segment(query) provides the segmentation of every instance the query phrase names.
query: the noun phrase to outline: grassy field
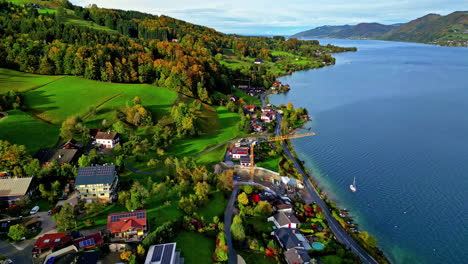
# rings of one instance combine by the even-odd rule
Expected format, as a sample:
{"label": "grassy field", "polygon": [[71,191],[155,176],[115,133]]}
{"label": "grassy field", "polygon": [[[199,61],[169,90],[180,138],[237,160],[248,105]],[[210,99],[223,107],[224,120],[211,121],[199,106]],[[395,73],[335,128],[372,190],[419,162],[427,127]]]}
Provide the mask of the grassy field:
{"label": "grassy field", "polygon": [[0,139],[8,141],[13,144],[25,145],[29,153],[33,154],[41,148],[53,147],[57,143],[59,132],[59,128],[35,119],[28,114],[18,110],[12,110],[8,112],[8,116],[0,121]]}
{"label": "grassy field", "polygon": [[141,97],[143,105],[146,106],[153,112],[162,114],[167,112],[177,97],[177,93],[168,89],[142,84],[120,84],[101,82],[88,80],[76,77],[67,76],[40,88],[30,91],[25,94],[25,102],[27,107],[36,115],[42,119],[55,124],[59,124],[69,116],[76,115],[83,117],[87,115],[91,107],[97,107],[97,112],[95,117],[88,118],[87,122],[92,125],[101,122],[103,118],[112,120],[115,107],[120,106],[125,106],[125,102],[132,99],[137,95]]}
{"label": "grassy field", "polygon": [[184,256],[185,262],[183,263],[192,264],[197,264],[201,263],[206,264],[213,263],[212,255],[215,249],[215,238],[209,238],[201,234],[193,232],[182,232],[176,237],[175,241],[177,244],[177,249],[181,251],[183,258]]}
{"label": "grassy field", "polygon": [[206,221],[211,222],[214,216],[216,216],[221,217],[224,213],[226,207],[229,200],[226,196],[225,198],[224,192],[217,191],[212,193],[209,199],[209,201],[204,207],[197,211],[199,215],[204,217]]}
{"label": "grassy field", "polygon": [[50,83],[64,77],[62,76],[39,75],[33,74],[25,73],[8,69],[0,68],[0,94],[5,93],[10,90],[20,91],[21,92],[40,87],[46,84]]}
{"label": "grassy field", "polygon": [[240,120],[240,116],[236,113],[229,112],[226,107],[215,106],[205,111],[201,119],[201,130],[204,134],[200,137],[181,140],[177,141],[171,148],[168,154],[172,156],[176,156],[178,157],[190,155],[192,156],[202,152],[204,150],[211,146],[222,143],[240,136],[240,132],[237,126]]}
{"label": "grassy field", "polygon": [[265,168],[273,171],[278,172],[279,168],[279,162],[280,158],[279,157],[277,158],[271,159],[267,161],[259,162],[256,165],[256,166]]}

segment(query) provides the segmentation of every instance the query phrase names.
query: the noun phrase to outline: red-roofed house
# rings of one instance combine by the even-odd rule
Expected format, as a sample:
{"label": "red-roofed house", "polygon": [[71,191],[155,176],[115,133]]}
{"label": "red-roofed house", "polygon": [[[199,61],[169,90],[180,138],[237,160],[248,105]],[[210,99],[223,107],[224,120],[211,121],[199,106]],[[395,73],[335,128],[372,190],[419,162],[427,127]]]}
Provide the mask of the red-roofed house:
{"label": "red-roofed house", "polygon": [[36,240],[32,252],[35,253],[40,254],[46,251],[59,249],[69,245],[71,242],[73,238],[66,233],[53,233],[49,234],[46,234]]}
{"label": "red-roofed house", "polygon": [[97,233],[77,239],[74,242],[75,246],[79,249],[87,249],[95,247],[100,245],[104,243],[101,232]]}
{"label": "red-roofed house", "polygon": [[231,148],[229,151],[229,153],[232,159],[237,159],[237,160],[241,158],[249,155],[249,149],[247,148]]}
{"label": "red-roofed house", "polygon": [[244,107],[246,108],[245,109],[250,112],[255,112],[257,108],[255,105],[248,105]]}
{"label": "red-roofed house", "polygon": [[128,212],[109,214],[107,222],[107,229],[111,234],[111,241],[123,241],[127,242],[136,241],[141,241],[145,236],[148,230],[147,223],[146,210],[140,210],[138,211]]}
{"label": "red-roofed house", "polygon": [[276,119],[276,113],[272,111],[268,111],[270,112],[265,112],[261,114],[261,120],[267,123],[269,123]]}

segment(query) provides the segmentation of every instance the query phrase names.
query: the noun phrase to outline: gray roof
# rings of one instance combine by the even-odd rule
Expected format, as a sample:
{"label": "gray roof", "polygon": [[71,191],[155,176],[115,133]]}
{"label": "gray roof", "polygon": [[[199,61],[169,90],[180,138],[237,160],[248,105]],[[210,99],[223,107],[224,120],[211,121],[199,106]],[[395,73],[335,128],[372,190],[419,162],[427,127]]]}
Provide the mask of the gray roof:
{"label": "gray roof", "polygon": [[58,164],[62,164],[69,163],[77,159],[80,153],[78,149],[41,149],[36,153],[34,157],[38,159],[41,163],[51,162],[55,160],[56,160]]}
{"label": "gray roof", "polygon": [[22,177],[24,178],[17,177],[13,178],[7,177],[1,177],[0,180],[0,197],[12,197],[21,196],[25,195],[28,190],[30,185],[33,178],[31,177]]}
{"label": "gray roof", "polygon": [[107,184],[111,185],[117,176],[115,165],[107,165],[105,166],[84,167],[78,168],[78,173],[75,184],[76,186],[81,185]]}
{"label": "gray roof", "polygon": [[164,244],[154,245],[150,246],[146,257],[145,264],[177,264],[181,263],[180,252],[179,254],[176,250],[175,252],[176,247],[176,243],[167,243],[169,244]]}
{"label": "gray roof", "polygon": [[291,213],[279,212],[278,214],[274,215],[275,220],[277,221],[280,226],[284,226],[289,224],[292,223],[296,224],[300,224],[300,221],[292,214]]}
{"label": "gray roof", "polygon": [[297,229],[285,228],[280,228],[274,231],[275,236],[276,236],[283,248],[287,249],[296,248],[302,249],[303,248],[307,250],[310,249],[310,245],[308,243]]}
{"label": "gray roof", "polygon": [[309,255],[308,255],[306,251],[299,249],[292,248],[294,249],[292,249],[287,250],[284,254],[285,258],[288,264],[298,264],[309,263],[311,259]]}

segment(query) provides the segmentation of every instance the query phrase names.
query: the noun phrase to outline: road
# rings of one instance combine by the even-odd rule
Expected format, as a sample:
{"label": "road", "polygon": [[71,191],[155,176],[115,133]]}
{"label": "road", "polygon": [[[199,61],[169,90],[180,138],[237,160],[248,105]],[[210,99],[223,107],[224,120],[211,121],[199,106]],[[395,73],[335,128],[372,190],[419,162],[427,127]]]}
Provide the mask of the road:
{"label": "road", "polygon": [[228,247],[228,263],[231,264],[237,264],[237,254],[234,249],[231,233],[230,228],[232,223],[233,215],[234,204],[237,198],[237,194],[239,190],[239,186],[234,186],[230,199],[227,206],[225,210],[224,220],[225,230],[226,239],[226,243]]}
{"label": "road", "polygon": [[[298,161],[292,154],[288,145],[283,141],[282,145],[285,154],[289,159],[293,161],[294,165],[299,173],[302,175],[304,184],[311,196],[313,201],[322,208],[328,222],[330,228],[336,237],[338,241],[344,244],[360,257],[363,262],[368,263],[373,263],[377,264],[378,262],[361,247],[341,226],[333,217],[330,210],[326,204],[321,198],[315,189],[309,182],[309,175],[303,170]],[[278,119],[276,128],[275,129],[275,133],[277,136],[281,135],[280,126],[282,117],[279,113],[276,119]]]}

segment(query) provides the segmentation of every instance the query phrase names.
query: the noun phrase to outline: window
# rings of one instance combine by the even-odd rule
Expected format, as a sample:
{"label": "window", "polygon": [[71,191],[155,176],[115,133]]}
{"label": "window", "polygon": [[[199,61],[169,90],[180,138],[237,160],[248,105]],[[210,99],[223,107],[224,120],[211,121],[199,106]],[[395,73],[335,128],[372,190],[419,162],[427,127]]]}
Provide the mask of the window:
{"label": "window", "polygon": [[104,196],[106,194],[102,193],[101,192],[101,196]]}
{"label": "window", "polygon": [[50,239],[46,239],[45,238],[44,243],[46,243],[50,242]]}
{"label": "window", "polygon": [[61,239],[59,238],[57,239],[55,239],[54,242],[60,242]]}
{"label": "window", "polygon": [[95,197],[98,195],[94,194],[92,195]]}

